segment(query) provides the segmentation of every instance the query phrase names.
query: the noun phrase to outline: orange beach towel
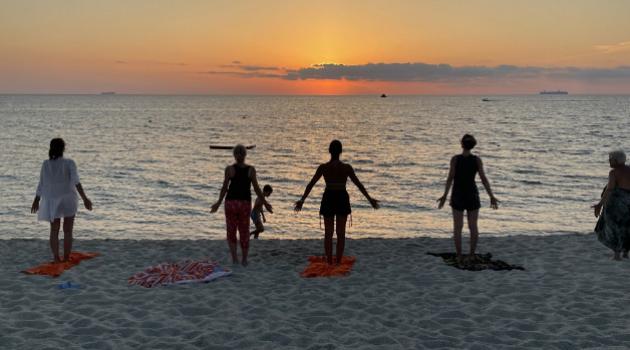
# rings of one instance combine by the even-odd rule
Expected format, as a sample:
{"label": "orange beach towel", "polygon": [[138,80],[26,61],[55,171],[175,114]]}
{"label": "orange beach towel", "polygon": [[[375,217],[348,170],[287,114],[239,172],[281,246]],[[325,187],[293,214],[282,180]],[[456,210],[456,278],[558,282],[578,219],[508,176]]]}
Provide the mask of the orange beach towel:
{"label": "orange beach towel", "polygon": [[41,264],[32,268],[27,269],[21,272],[28,274],[47,275],[53,277],[57,277],[61,275],[64,271],[69,269],[80,263],[80,261],[93,258],[100,255],[99,253],[92,253],[72,252],[69,257],[69,261],[56,263],[54,262],[50,262]]}
{"label": "orange beach towel", "polygon": [[333,265],[327,264],[325,256],[308,256],[309,264],[306,268],[300,275],[305,278],[320,277],[345,276],[350,273],[352,267],[356,260],[356,257],[352,256],[343,256],[340,265],[336,265],[336,257],[333,257]]}

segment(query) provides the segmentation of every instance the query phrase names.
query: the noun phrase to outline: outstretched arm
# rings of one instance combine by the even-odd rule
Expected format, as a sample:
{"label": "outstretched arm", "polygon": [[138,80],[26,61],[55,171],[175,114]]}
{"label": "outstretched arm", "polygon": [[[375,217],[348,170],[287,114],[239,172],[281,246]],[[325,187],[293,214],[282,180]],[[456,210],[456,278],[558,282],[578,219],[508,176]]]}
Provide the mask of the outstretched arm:
{"label": "outstretched arm", "polygon": [[296,212],[299,212],[302,208],[303,203],[310,193],[315,184],[319,181],[323,174],[323,168],[321,164],[317,169],[316,172],[306,187],[306,188],[301,198],[295,204],[294,208]]}
{"label": "outstretched arm", "polygon": [[233,172],[232,168],[229,165],[225,170],[224,181],[221,189],[220,194],[218,201],[211,206],[211,211],[209,212],[213,213],[217,211],[223,200],[227,192],[228,185]]}
{"label": "outstretched arm", "polygon": [[365,188],[356,175],[352,166],[348,165],[349,169],[350,169],[349,176],[351,180],[357,187],[360,191],[366,198],[374,209],[378,209],[380,207],[379,202],[379,201],[372,198],[370,196]]}
{"label": "outstretched arm", "polygon": [[480,157],[477,157],[478,171],[484,187],[491,200],[491,207],[494,209],[498,209],[498,202],[499,202],[494,196],[491,189],[490,184],[485,174],[483,167],[482,161]]}
{"label": "outstretched arm", "polygon": [[249,176],[251,180],[254,190],[258,197],[258,199],[262,200],[262,202],[266,209],[271,213],[273,213],[272,208],[272,206],[267,202],[263,193],[259,186],[257,180],[255,167],[251,166],[249,172]]}
{"label": "outstretched arm", "polygon": [[438,209],[441,209],[444,205],[448,194],[452,185],[455,174],[455,171],[457,162],[457,158],[455,156],[451,158],[450,164],[449,171],[446,182],[443,196],[438,199]]}
{"label": "outstretched arm", "polygon": [[603,193],[602,193],[600,201],[596,204],[591,207],[594,208],[594,213],[597,218],[600,214],[602,208],[607,201],[608,198],[611,192],[616,186],[616,181],[614,173],[615,172],[610,170],[608,183]]}

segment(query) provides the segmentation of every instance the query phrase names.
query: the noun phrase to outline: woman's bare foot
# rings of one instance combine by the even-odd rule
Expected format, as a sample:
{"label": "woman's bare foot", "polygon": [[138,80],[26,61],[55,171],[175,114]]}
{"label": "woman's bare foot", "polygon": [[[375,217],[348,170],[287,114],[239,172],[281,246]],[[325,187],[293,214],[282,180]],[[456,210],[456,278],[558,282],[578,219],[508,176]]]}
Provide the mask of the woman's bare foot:
{"label": "woman's bare foot", "polygon": [[621,260],[619,253],[620,252],[615,252],[612,258],[612,260],[619,261]]}
{"label": "woman's bare foot", "polygon": [[624,251],[622,257],[626,259],[627,259],[629,258],[628,253],[628,251]]}
{"label": "woman's bare foot", "polygon": [[248,265],[248,261],[244,259],[243,259],[242,263],[241,261],[242,266],[247,267]]}

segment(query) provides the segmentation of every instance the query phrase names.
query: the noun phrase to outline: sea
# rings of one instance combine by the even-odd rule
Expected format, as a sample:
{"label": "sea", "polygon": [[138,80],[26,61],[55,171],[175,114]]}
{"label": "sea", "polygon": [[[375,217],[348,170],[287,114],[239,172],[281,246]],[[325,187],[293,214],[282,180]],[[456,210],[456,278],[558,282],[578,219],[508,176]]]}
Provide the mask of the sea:
{"label": "sea", "polygon": [[352,165],[371,196],[381,201],[380,210],[374,210],[353,184],[347,183],[353,208],[349,238],[449,237],[452,233],[452,213],[448,206],[438,211],[436,200],[443,192],[451,156],[461,152],[459,140],[467,132],[479,140],[474,152],[482,158],[487,176],[500,203],[499,210],[490,210],[488,196],[477,178],[482,205],[478,227],[483,236],[590,234],[596,222],[591,207],[599,198],[609,173],[608,152],[617,149],[630,151],[630,96],[545,95],[499,96],[261,96],[157,96],[117,95],[0,95],[0,239],[25,238],[48,239],[49,225],[30,213],[42,161],[46,159],[50,138],[61,137],[67,142],[65,157],[76,160],[82,185],[95,206],[91,213],[81,207],[75,223],[75,238],[155,240],[174,239],[224,239],[225,223],[223,208],[211,215],[210,206],[218,199],[225,168],[234,161],[230,150],[209,150],[209,145],[256,145],[248,154],[246,162],[256,167],[259,184],[274,187],[269,201],[273,206],[274,214],[267,214],[266,230],[260,239],[311,239],[324,237],[317,212],[324,187],[323,179],[317,184],[299,214],[292,210],[319,164],[329,160],[328,144],[338,138],[343,144],[342,160]]}

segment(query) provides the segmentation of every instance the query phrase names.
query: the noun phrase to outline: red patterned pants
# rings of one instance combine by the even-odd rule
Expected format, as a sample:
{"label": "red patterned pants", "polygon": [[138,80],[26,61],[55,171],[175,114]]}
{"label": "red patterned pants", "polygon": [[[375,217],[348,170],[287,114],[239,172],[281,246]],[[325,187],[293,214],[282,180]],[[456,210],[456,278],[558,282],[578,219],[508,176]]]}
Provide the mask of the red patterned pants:
{"label": "red patterned pants", "polygon": [[225,200],[225,210],[227,234],[227,239],[229,243],[233,244],[237,243],[236,232],[238,228],[241,248],[244,250],[248,249],[250,234],[249,230],[251,207],[251,201],[247,200]]}

